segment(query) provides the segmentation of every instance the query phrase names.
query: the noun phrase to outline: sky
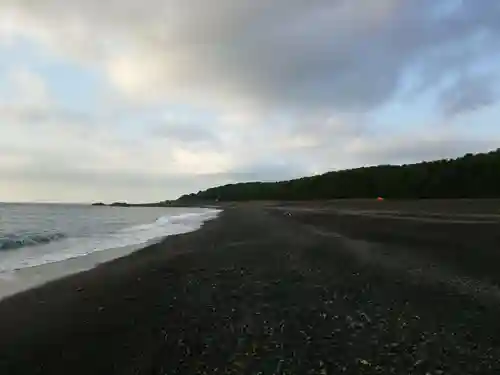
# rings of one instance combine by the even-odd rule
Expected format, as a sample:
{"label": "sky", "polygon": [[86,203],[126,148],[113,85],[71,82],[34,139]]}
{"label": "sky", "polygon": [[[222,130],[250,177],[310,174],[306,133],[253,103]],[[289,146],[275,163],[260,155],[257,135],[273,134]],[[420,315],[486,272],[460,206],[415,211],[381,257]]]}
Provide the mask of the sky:
{"label": "sky", "polygon": [[0,5],[0,201],[73,202],[110,201],[149,202],[170,199],[221,184],[255,180],[272,181],[323,173],[333,170],[380,164],[399,164],[453,157],[500,148],[500,2],[492,0],[147,0],[1,0]]}

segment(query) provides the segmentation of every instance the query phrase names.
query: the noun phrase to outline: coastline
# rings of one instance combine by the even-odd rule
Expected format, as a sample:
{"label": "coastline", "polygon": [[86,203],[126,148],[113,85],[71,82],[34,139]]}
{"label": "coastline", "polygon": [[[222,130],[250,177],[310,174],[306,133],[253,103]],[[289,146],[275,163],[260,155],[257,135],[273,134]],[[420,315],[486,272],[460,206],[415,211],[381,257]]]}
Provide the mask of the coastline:
{"label": "coastline", "polygon": [[150,246],[155,243],[161,241],[161,238],[150,241],[141,245],[133,245],[107,249],[106,250],[94,252],[86,255],[67,259],[62,261],[53,262],[19,269],[9,272],[0,273],[0,301],[16,294],[24,292],[36,288],[41,287],[45,284],[82,272],[91,270],[96,267],[119,258],[127,256],[134,252],[139,251]]}
{"label": "coastline", "polygon": [[[484,265],[500,258],[495,251],[498,239],[487,224],[465,227],[455,223],[427,223],[435,231],[422,230],[419,222],[386,218],[350,217],[348,232],[337,211],[282,207],[264,207],[248,204],[226,209],[217,219],[207,222],[197,231],[168,237],[154,245],[86,271],[7,298],[0,303],[0,374],[137,374],[296,373],[422,373],[491,373],[499,367],[500,339],[488,333],[498,330],[499,299],[483,290],[457,288],[451,281],[457,277],[474,278],[476,269],[469,267],[471,258]],[[425,244],[411,249],[400,237],[374,236],[390,224],[409,236],[419,232]],[[451,268],[432,253],[432,249],[462,255]],[[444,231],[463,243],[463,249],[457,249],[453,241],[448,245],[431,234]],[[488,239],[481,254],[472,251],[479,232]],[[494,276],[485,266],[484,283]]]}
{"label": "coastline", "polygon": [[[132,242],[125,245],[122,244],[118,245],[120,241],[112,240],[107,246],[114,242],[116,246],[97,249],[82,255],[74,255],[62,260],[38,264],[33,266],[14,269],[11,271],[0,272],[0,301],[10,296],[42,286],[47,283],[75,274],[85,271],[88,271],[100,265],[128,255],[134,252],[139,251],[161,241],[169,236],[187,233],[198,230],[203,226],[205,222],[217,217],[222,210],[212,210],[201,213],[193,213],[189,212],[173,216],[168,220],[173,219],[173,226],[164,228],[165,233],[162,236],[150,238],[144,241],[141,239],[136,243]],[[176,226],[183,217],[193,217],[197,219],[196,221],[182,226]],[[152,225],[147,223],[143,225]]]}

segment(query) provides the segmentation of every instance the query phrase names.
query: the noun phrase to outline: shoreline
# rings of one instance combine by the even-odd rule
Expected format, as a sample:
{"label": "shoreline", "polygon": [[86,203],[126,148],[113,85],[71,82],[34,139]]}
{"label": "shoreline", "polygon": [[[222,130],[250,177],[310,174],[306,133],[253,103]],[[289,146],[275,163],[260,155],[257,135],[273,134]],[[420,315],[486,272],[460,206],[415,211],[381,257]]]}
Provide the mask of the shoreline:
{"label": "shoreline", "polygon": [[[197,231],[169,237],[154,245],[86,271],[7,298],[0,303],[0,374],[145,374],[294,373],[416,373],[460,373],[475,374],[494,373],[500,366],[500,339],[490,333],[499,329],[500,304],[498,299],[470,288],[461,290],[448,281],[468,277],[474,279],[476,268],[468,266],[473,259],[479,264],[499,260],[497,236],[488,225],[467,226],[429,222],[423,231],[419,222],[385,218],[350,217],[347,228],[337,211],[246,205],[227,209]],[[461,241],[464,250],[457,249],[453,241],[448,244],[432,234],[444,232]],[[434,254],[438,251],[463,255],[453,264]],[[400,237],[420,234],[422,243],[415,247],[410,246]],[[480,231],[485,239],[483,252],[473,252]],[[400,236],[392,237],[383,232],[389,223],[400,231]],[[484,284],[489,277],[496,282],[495,275],[484,266]]]}
{"label": "shoreline", "polygon": [[60,261],[47,263],[29,267],[22,268],[9,272],[0,273],[0,302],[5,299],[20,293],[26,292],[32,289],[45,286],[45,284],[65,278],[82,272],[89,271],[101,265],[119,258],[127,256],[134,252],[139,251],[148,247],[155,243],[159,242],[164,238],[157,238],[140,245],[132,245],[108,249],[91,253],[83,256],[79,256]]}
{"label": "shoreline", "polygon": [[[143,250],[153,245],[163,241],[166,237],[187,233],[198,230],[208,221],[216,219],[222,210],[217,210],[214,218],[201,216],[201,223],[195,223],[192,228],[182,228],[159,237],[155,237],[141,243],[120,246],[96,250],[84,255],[80,255],[57,261],[44,263],[32,266],[20,268],[10,271],[0,272],[0,302],[4,299],[19,293],[25,292],[51,282],[82,272],[88,271],[119,258],[126,257],[135,252]],[[181,214],[184,215],[191,215],[191,213]],[[207,212],[199,215],[207,215]]]}

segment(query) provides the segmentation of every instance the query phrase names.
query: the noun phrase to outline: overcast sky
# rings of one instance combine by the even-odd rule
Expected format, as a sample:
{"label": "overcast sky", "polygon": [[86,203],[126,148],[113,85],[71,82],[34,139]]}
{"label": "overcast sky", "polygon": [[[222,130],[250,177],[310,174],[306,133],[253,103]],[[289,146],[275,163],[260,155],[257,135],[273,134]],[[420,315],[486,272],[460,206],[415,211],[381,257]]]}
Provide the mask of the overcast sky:
{"label": "overcast sky", "polygon": [[227,182],[286,179],[338,169],[385,163],[408,163],[500,148],[500,1],[492,0],[88,0],[0,0],[0,201],[45,201],[78,202],[127,200],[132,202],[165,200]]}

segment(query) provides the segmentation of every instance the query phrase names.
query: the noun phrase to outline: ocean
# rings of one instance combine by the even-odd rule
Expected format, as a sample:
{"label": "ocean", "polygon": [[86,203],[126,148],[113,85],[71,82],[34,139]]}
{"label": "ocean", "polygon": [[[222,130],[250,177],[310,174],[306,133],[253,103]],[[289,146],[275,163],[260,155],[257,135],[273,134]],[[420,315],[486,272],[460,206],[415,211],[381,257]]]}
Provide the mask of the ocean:
{"label": "ocean", "polygon": [[189,232],[199,229],[204,221],[216,218],[218,210],[205,208],[149,207],[116,207],[81,205],[45,204],[0,204],[0,298],[63,276],[91,268],[101,263],[124,255],[157,241],[165,236]]}

